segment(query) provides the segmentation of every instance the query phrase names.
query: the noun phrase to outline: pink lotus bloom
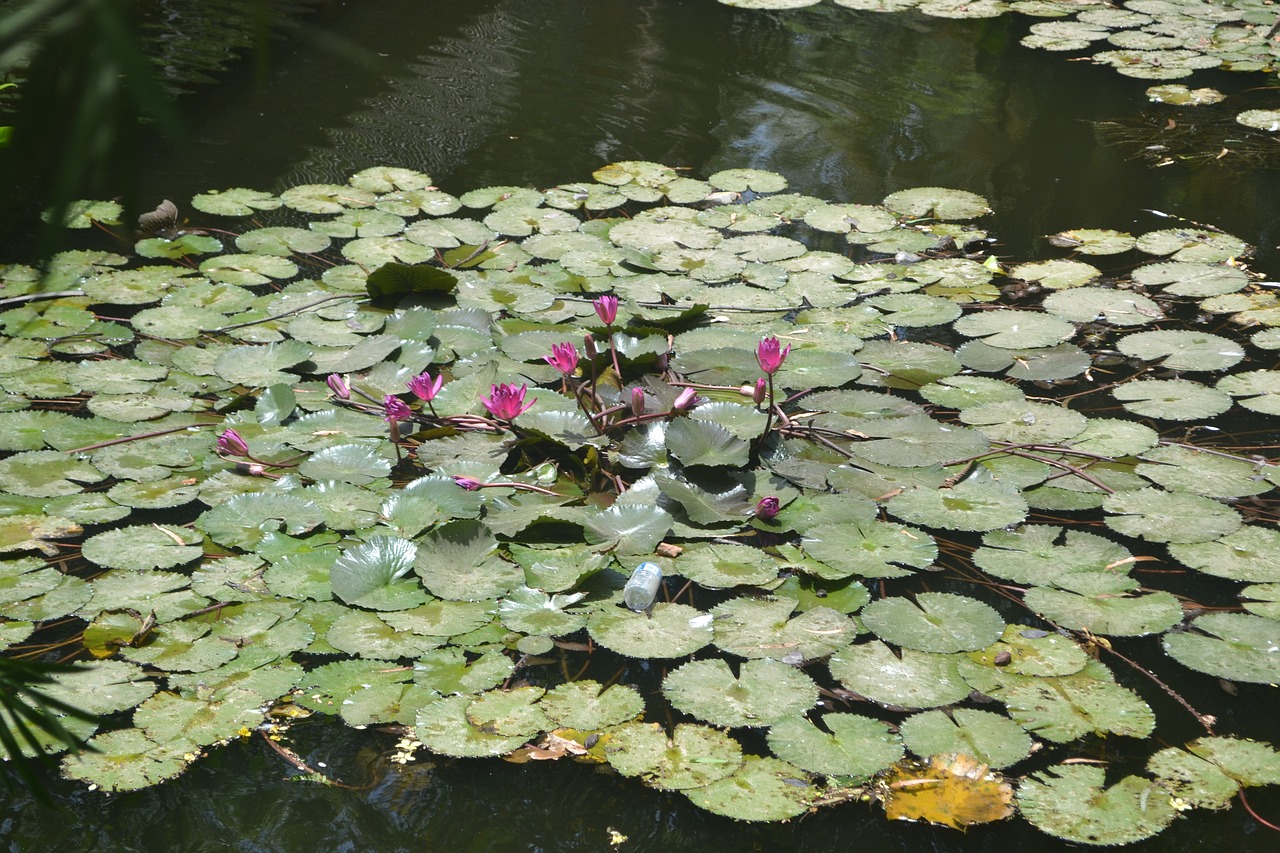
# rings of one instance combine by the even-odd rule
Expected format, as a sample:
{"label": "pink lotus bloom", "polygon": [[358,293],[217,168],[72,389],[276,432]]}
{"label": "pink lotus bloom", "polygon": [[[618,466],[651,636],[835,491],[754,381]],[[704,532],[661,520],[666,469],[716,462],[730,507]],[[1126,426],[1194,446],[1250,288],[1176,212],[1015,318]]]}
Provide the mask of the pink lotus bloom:
{"label": "pink lotus bloom", "polygon": [[389,423],[408,420],[412,418],[412,411],[406,404],[397,397],[393,395],[387,395],[384,399],[384,414],[383,419]]}
{"label": "pink lotus bloom", "polygon": [[690,387],[686,387],[676,397],[672,405],[672,410],[677,412],[691,410],[699,401],[695,388]]}
{"label": "pink lotus bloom", "polygon": [[525,402],[527,384],[523,385],[518,388],[512,384],[491,385],[490,396],[481,398],[482,405],[496,418],[509,421],[529,410],[532,406],[536,399]]}
{"label": "pink lotus bloom", "polygon": [[772,375],[780,368],[790,351],[792,345],[788,344],[785,348],[780,348],[780,343],[776,337],[769,337],[761,340],[757,348],[757,360],[762,370],[767,374]]}
{"label": "pink lotus bloom", "polygon": [[217,437],[216,444],[218,451],[226,455],[236,457],[249,457],[249,449],[247,444],[239,433],[234,428],[228,428]]}
{"label": "pink lotus bloom", "polygon": [[431,377],[427,371],[407,381],[407,386],[410,391],[421,400],[430,402],[437,396],[443,384],[443,375]]}
{"label": "pink lotus bloom", "polygon": [[632,389],[631,394],[631,406],[633,414],[638,417],[643,415],[645,410],[645,394],[642,388],[637,387]]}
{"label": "pink lotus bloom", "polygon": [[455,474],[452,478],[457,485],[468,491],[476,491],[482,488],[482,483],[476,479]]}
{"label": "pink lotus bloom", "polygon": [[759,501],[755,509],[754,516],[763,521],[769,521],[775,518],[779,512],[780,508],[780,500],[775,496],[766,496]]}
{"label": "pink lotus bloom", "polygon": [[576,369],[579,358],[576,348],[569,342],[552,345],[552,355],[544,356],[544,360],[565,376],[571,376]]}
{"label": "pink lotus bloom", "polygon": [[618,297],[611,295],[604,295],[593,301],[593,305],[598,316],[605,325],[612,325],[615,321],[619,304]]}
{"label": "pink lotus bloom", "polygon": [[349,384],[345,378],[336,373],[328,375],[326,381],[334,396],[341,400],[348,400],[351,394],[351,390]]}

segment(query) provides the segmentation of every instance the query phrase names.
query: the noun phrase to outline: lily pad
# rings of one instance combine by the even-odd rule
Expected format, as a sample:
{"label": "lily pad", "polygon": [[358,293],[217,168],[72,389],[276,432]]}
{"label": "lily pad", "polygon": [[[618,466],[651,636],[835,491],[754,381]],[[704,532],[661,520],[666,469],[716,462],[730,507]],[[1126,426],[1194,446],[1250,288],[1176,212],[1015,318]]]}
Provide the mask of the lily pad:
{"label": "lily pad", "polygon": [[743,758],[740,744],[727,734],[704,726],[686,723],[677,725],[670,736],[655,724],[627,723],[612,732],[604,753],[611,766],[624,776],[641,778],[649,785],[664,790],[683,790],[703,787],[732,774],[742,766]]}
{"label": "lily pad", "polygon": [[1026,778],[1019,786],[1017,800],[1019,811],[1034,825],[1046,833],[1072,842],[1096,845],[1114,845],[1132,843],[1155,835],[1173,822],[1178,813],[1168,792],[1141,777],[1127,776],[1108,788],[1106,784],[1106,771],[1100,767],[1079,764],[1065,765],[1060,764]]}
{"label": "lily pad", "polygon": [[860,615],[865,625],[884,640],[904,648],[944,654],[985,648],[1001,636],[1005,627],[1004,620],[989,605],[972,598],[947,593],[921,592],[912,599],[901,597],[882,598],[866,606]]}
{"label": "lily pad", "polygon": [[677,709],[717,726],[769,726],[786,717],[805,712],[818,702],[818,688],[809,676],[791,666],[768,659],[750,660],[742,664],[736,677],[722,659],[689,662],[670,672],[663,681],[663,693]]}
{"label": "lily pad", "polygon": [[887,768],[902,757],[904,751],[901,739],[879,720],[853,713],[829,713],[820,717],[821,728],[802,717],[789,717],[774,724],[768,732],[769,748],[777,757],[809,772],[829,776],[846,776],[865,779]]}

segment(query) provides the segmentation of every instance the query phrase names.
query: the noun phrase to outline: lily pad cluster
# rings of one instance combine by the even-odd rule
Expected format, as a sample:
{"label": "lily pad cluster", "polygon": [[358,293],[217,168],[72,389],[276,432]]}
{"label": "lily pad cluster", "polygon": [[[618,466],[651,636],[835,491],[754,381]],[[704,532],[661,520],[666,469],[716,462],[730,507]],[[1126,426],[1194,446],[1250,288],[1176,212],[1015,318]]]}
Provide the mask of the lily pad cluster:
{"label": "lily pad cluster", "polygon": [[[1012,12],[1044,20],[1030,25],[1030,32],[1020,40],[1025,47],[1057,52],[1090,52],[1093,63],[1108,66],[1126,76],[1146,80],[1176,80],[1190,77],[1196,70],[1213,69],[1248,72],[1274,72],[1280,46],[1274,37],[1277,15],[1269,0],[1247,0],[1226,5],[1199,0],[1128,0],[1119,4],[1092,0],[852,0],[830,0],[835,5],[860,11],[899,12],[914,10],[925,15],[944,18],[991,18]],[[1180,106],[1199,106],[1221,102],[1226,96],[1211,88],[1190,89],[1182,84],[1162,83],[1146,90],[1150,101]],[[1280,131],[1280,110],[1245,109],[1234,119],[1241,125],[1269,133]],[[819,5],[823,0],[719,0],[723,5],[756,10],[792,10]]]}
{"label": "lily pad cluster", "polygon": [[[1264,457],[1161,436],[1230,411],[1266,420],[1280,411],[1280,372],[1266,368],[1280,312],[1244,262],[1249,246],[1207,226],[1178,225],[1140,235],[1086,228],[1049,236],[1052,258],[1009,264],[987,254],[986,200],[958,189],[912,188],[867,205],[788,193],[782,175],[741,168],[699,179],[658,163],[626,161],[546,191],[508,185],[452,195],[411,169],[369,168],[342,185],[306,185],[275,194],[239,188],[199,195],[183,228],[120,250],[63,252],[44,271],[0,266],[7,294],[25,298],[0,315],[0,637],[13,655],[77,646],[80,660],[48,693],[105,716],[65,725],[95,749],[64,757],[65,775],[117,792],[175,777],[210,748],[318,711],[357,726],[394,726],[439,756],[590,760],[738,820],[780,820],[871,795],[894,817],[963,826],[1020,813],[1047,832],[1082,843],[1119,843],[1159,832],[1185,808],[1222,808],[1241,785],[1275,784],[1280,760],[1271,746],[1216,732],[1153,755],[1143,776],[1072,763],[1102,737],[1135,756],[1158,727],[1154,709],[1105,638],[1134,638],[1202,677],[1273,686],[1278,680],[1280,536],[1272,514],[1280,468]],[[1242,605],[1202,613],[1142,570],[1152,561],[1186,571]],[[640,561],[656,562],[666,576],[656,602],[636,610],[623,603],[622,583]],[[60,749],[56,738],[36,732],[26,751]],[[1210,328],[1179,321],[1186,312],[1223,318]]]}

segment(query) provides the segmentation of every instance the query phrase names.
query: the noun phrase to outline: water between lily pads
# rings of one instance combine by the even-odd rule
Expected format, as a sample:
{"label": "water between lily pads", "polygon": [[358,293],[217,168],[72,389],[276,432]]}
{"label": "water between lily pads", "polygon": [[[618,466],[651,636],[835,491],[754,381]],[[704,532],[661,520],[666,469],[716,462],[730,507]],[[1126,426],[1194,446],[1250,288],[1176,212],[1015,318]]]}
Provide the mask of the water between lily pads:
{"label": "water between lily pads", "polygon": [[[1247,168],[1229,155],[1207,166],[1154,168],[1130,158],[1136,149],[1105,145],[1094,122],[1152,114],[1185,123],[1190,115],[1146,103],[1144,82],[1017,44],[1031,20],[1015,16],[977,22],[859,13],[827,4],[787,15],[728,9],[710,0],[642,0],[435,2],[384,0],[331,5],[272,50],[265,80],[245,64],[184,100],[193,140],[181,153],[158,152],[146,178],[149,197],[185,203],[194,192],[238,186],[274,190],[298,183],[338,182],[367,165],[397,165],[428,171],[442,188],[455,194],[488,184],[545,186],[584,179],[605,162],[639,158],[685,167],[696,177],[744,165],[783,173],[794,191],[871,205],[893,191],[915,186],[954,186],[985,195],[997,212],[983,222],[1018,261],[1052,257],[1041,236],[1072,227],[1154,230],[1170,224],[1144,207],[1214,224],[1258,246],[1260,270],[1276,262],[1278,171]],[[608,850],[611,829],[629,837],[623,851],[952,850],[1066,849],[1021,821],[958,832],[886,821],[876,808],[850,804],[782,825],[736,824],[632,781],[566,762],[524,765],[431,758],[403,769],[386,761],[395,738],[314,719],[294,729],[293,748],[355,790],[288,780],[294,771],[257,738],[214,751],[178,779],[147,791],[107,798],[51,777],[57,808],[16,793],[0,801],[0,837],[16,850],[439,850],[443,851]],[[1198,813],[1133,850],[1262,851],[1275,842],[1237,807],[1227,814]],[[1194,82],[1237,92],[1260,79],[1206,73]],[[1250,796],[1264,814],[1280,815],[1280,796],[1265,789]],[[1231,715],[1233,703],[1227,695],[1204,697],[1207,711]],[[1149,684],[1133,683],[1151,702],[1161,701]]]}

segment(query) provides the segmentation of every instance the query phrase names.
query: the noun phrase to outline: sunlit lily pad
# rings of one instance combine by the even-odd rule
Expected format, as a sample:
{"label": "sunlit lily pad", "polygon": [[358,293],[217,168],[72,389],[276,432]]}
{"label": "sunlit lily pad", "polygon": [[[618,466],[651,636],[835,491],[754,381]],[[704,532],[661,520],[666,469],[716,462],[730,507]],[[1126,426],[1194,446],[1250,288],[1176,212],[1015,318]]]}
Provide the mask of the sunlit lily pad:
{"label": "sunlit lily pad", "polygon": [[903,648],[944,654],[985,648],[1001,636],[1005,622],[993,608],[975,599],[947,593],[921,592],[912,599],[901,597],[882,598],[866,606],[860,613],[863,622],[880,638]]}
{"label": "sunlit lily pad", "polygon": [[957,702],[968,696],[970,688],[960,677],[954,657],[908,649],[901,650],[900,656],[879,640],[850,646],[832,656],[828,664],[831,674],[849,689],[871,700],[885,705],[904,708],[932,708]]}
{"label": "sunlit lily pad", "polygon": [[1121,402],[1125,409],[1140,415],[1171,420],[1194,420],[1207,419],[1224,412],[1231,407],[1231,398],[1221,391],[1191,380],[1181,379],[1145,380],[1126,383],[1112,389],[1111,393]]}
{"label": "sunlit lily pad", "polygon": [[628,657],[645,658],[675,658],[691,654],[713,641],[712,617],[686,605],[660,602],[648,613],[636,613],[620,607],[603,608],[590,615],[587,627],[592,638],[603,646]]}
{"label": "sunlit lily pad", "polygon": [[105,733],[94,738],[89,743],[93,751],[83,751],[65,758],[63,762],[63,773],[69,777],[82,780],[108,791],[128,791],[140,789],[179,775],[200,751],[191,741],[180,738],[160,744],[150,739],[138,728],[128,728]]}
{"label": "sunlit lily pad", "polygon": [[1163,640],[1165,651],[1181,663],[1195,670],[1231,680],[1272,684],[1280,682],[1280,661],[1276,652],[1280,649],[1280,622],[1252,615],[1233,613],[1209,613],[1195,619],[1190,626],[1192,630],[1179,633],[1167,633]]}
{"label": "sunlit lily pad", "polygon": [[1178,813],[1168,792],[1141,777],[1127,776],[1108,788],[1105,768],[1081,764],[1059,765],[1029,776],[1019,786],[1017,800],[1019,810],[1031,823],[1048,834],[1074,842],[1096,845],[1128,844],[1155,835],[1172,823]]}
{"label": "sunlit lily pad", "polygon": [[797,602],[789,599],[763,599],[737,598],[713,607],[715,645],[721,649],[746,658],[770,658],[787,662],[824,657],[849,644],[857,634],[857,628],[852,620],[835,610],[823,607],[812,609],[790,618]]}
{"label": "sunlit lily pad", "polygon": [[628,723],[613,731],[605,754],[611,766],[625,777],[641,777],[648,785],[665,790],[682,790],[703,787],[730,775],[741,767],[743,759],[740,744],[726,733],[695,724],[681,724],[676,726],[670,737],[656,724]]}
{"label": "sunlit lily pad", "polygon": [[1241,525],[1241,519],[1233,509],[1206,497],[1179,492],[1175,493],[1152,488],[1116,493],[1105,498],[1104,507],[1110,514],[1104,519],[1108,527],[1123,534],[1153,541],[1182,544],[1211,541],[1237,530]]}
{"label": "sunlit lily pad", "polygon": [[717,726],[730,727],[748,726],[753,727],[769,726],[786,717],[805,712],[817,703],[818,686],[803,672],[785,664],[766,659],[745,661],[736,677],[723,660],[715,659],[690,662],[670,672],[663,681],[663,693],[676,708]]}
{"label": "sunlit lily pad", "polygon": [[901,758],[904,752],[901,739],[890,731],[884,723],[866,716],[850,713],[829,713],[819,718],[822,729],[803,717],[788,717],[772,725],[767,736],[770,750],[779,758],[805,770],[826,776],[846,776],[866,778],[888,767]]}
{"label": "sunlit lily pad", "polygon": [[[564,683],[547,692],[540,702],[545,714],[558,725],[579,730],[594,730],[619,725],[642,714],[645,707],[644,699],[635,688],[626,685],[616,684],[605,688],[597,682],[589,680]],[[616,732],[612,743],[618,743]]]}

